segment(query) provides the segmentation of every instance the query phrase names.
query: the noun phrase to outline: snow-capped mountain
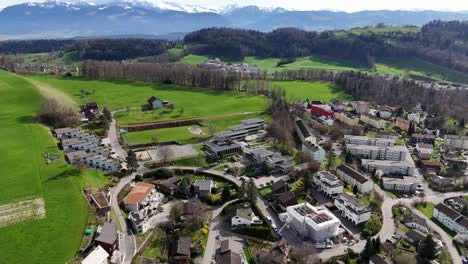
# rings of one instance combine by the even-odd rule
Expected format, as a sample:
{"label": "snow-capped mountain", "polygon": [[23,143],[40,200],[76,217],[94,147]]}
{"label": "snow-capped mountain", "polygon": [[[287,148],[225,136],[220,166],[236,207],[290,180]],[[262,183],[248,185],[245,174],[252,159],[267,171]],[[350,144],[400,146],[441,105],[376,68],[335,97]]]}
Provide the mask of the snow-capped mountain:
{"label": "snow-capped mountain", "polygon": [[419,11],[364,11],[353,13],[326,11],[293,11],[275,7],[269,8],[254,6],[228,6],[221,10],[212,9],[183,3],[179,0],[55,0],[53,1],[31,2],[7,7],[0,11],[0,38],[63,38],[79,36],[154,35],[165,35],[173,33],[186,33],[203,28],[212,27],[233,27],[269,31],[282,27],[294,27],[309,30],[320,30],[345,29],[375,25],[379,23],[384,23],[390,25],[421,25],[435,19],[444,20],[468,20],[468,13],[459,12]]}

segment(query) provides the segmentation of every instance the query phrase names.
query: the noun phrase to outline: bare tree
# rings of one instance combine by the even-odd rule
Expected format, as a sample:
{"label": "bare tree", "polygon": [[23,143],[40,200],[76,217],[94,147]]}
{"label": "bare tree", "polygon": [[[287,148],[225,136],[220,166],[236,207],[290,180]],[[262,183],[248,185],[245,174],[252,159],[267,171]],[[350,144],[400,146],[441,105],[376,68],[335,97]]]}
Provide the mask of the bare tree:
{"label": "bare tree", "polygon": [[39,120],[44,123],[52,126],[56,128],[68,127],[72,127],[78,125],[80,121],[80,118],[78,110],[74,105],[68,105],[55,99],[45,99],[41,104],[38,115]]}
{"label": "bare tree", "polygon": [[161,162],[164,164],[166,164],[173,155],[173,151],[171,147],[169,146],[161,146],[158,148],[158,152],[160,159],[161,157]]}
{"label": "bare tree", "polygon": [[210,121],[209,123],[208,121],[207,128],[210,136],[213,136],[216,132],[217,131],[216,126],[213,122]]}
{"label": "bare tree", "polygon": [[291,254],[291,258],[295,261],[294,263],[308,264],[312,264],[319,263],[319,259],[316,253],[315,247],[314,246],[310,241],[306,241],[297,246],[293,247],[292,246]]}

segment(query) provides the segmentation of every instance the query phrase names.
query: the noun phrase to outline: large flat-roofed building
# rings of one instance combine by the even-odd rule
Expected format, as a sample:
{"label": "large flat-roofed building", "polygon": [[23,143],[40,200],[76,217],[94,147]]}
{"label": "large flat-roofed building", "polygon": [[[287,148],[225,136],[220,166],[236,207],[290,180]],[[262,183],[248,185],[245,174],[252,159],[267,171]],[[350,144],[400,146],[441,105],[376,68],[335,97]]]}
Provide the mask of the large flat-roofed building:
{"label": "large flat-roofed building", "polygon": [[346,147],[348,152],[353,156],[365,159],[391,160],[396,161],[401,161],[406,160],[409,155],[407,148],[404,146],[394,145],[396,146],[380,146],[364,145],[360,145],[348,144]]}
{"label": "large flat-roofed building", "polygon": [[405,161],[380,160],[362,159],[361,161],[363,170],[369,172],[373,173],[378,170],[381,170],[384,174],[391,175],[408,175],[413,176],[415,168],[414,162],[412,160],[410,156],[411,162],[407,160]]}
{"label": "large flat-roofed building", "polygon": [[245,139],[245,137],[249,135],[249,132],[246,130],[237,130],[235,131],[224,131],[216,133],[213,136],[213,140],[216,141],[228,141],[241,140]]}
{"label": "large flat-roofed building", "polygon": [[259,133],[260,131],[264,129],[264,120],[257,118],[252,119],[242,120],[240,125],[238,125],[229,127],[229,130],[216,133],[212,136],[214,141],[225,141],[244,140],[247,136]]}
{"label": "large flat-roofed building", "polygon": [[418,179],[416,177],[404,176],[402,177],[382,177],[382,187],[387,190],[390,190],[405,193],[413,193],[416,191],[416,187],[418,183]]}
{"label": "large flat-roofed building", "polygon": [[286,208],[287,218],[286,220],[293,229],[303,236],[303,238],[318,242],[324,241],[330,238],[336,237],[339,233],[339,226],[341,223],[339,219],[330,212],[325,209],[317,208],[307,203],[297,204]]}
{"label": "large flat-roofed building", "polygon": [[396,143],[395,139],[391,138],[375,138],[363,136],[345,135],[344,138],[345,144],[361,145],[378,146],[388,146],[386,147],[394,146]]}
{"label": "large flat-roofed building", "polygon": [[468,148],[468,136],[449,135],[444,135],[444,145],[447,146],[453,147],[457,149],[463,149],[467,150]]}
{"label": "large flat-roofed building", "polygon": [[374,184],[372,180],[356,170],[351,167],[347,165],[340,165],[337,169],[337,175],[345,182],[353,186],[357,186],[359,192],[365,194],[371,193],[374,187]]}
{"label": "large flat-roofed building", "polygon": [[220,158],[229,156],[241,153],[242,150],[241,145],[236,142],[232,141],[209,141],[211,142],[207,142],[203,145],[205,146],[205,151],[206,151],[208,155],[212,155],[217,157]]}
{"label": "large flat-roofed building", "polygon": [[381,119],[375,117],[367,114],[361,114],[360,119],[362,122],[371,126],[378,129],[382,129],[387,125],[388,121]]}
{"label": "large flat-roofed building", "polygon": [[340,194],[343,192],[344,186],[344,185],[339,179],[336,175],[334,175],[327,171],[321,171],[316,173],[313,178],[313,182],[318,186],[318,190],[330,197],[336,194]]}
{"label": "large flat-roofed building", "polygon": [[367,207],[357,198],[345,193],[343,193],[337,197],[334,201],[335,206],[339,209],[343,217],[344,217],[350,221],[355,225],[365,222],[369,220],[371,216],[371,209]]}

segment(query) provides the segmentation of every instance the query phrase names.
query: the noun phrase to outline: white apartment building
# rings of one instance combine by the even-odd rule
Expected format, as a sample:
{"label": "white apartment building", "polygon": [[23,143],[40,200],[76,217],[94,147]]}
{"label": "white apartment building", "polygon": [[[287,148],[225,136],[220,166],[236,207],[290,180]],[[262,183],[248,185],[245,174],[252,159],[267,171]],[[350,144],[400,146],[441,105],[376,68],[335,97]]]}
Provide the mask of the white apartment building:
{"label": "white apartment building", "polygon": [[455,147],[453,148],[468,150],[468,136],[449,135],[444,135],[444,143],[442,143],[446,146]]}
{"label": "white apartment building", "polygon": [[395,161],[402,161],[407,159],[407,155],[409,155],[408,151],[406,147],[397,145],[388,147],[384,146],[360,145],[348,144],[346,148],[349,153],[354,156],[364,159],[392,160]]}
{"label": "white apartment building", "polygon": [[367,207],[358,199],[346,193],[343,193],[337,197],[334,201],[335,206],[339,209],[343,217],[344,217],[350,221],[355,225],[365,222],[369,220],[371,216],[371,209]]}
{"label": "white apartment building", "polygon": [[457,234],[466,238],[468,235],[468,218],[462,215],[456,211],[448,207],[441,202],[434,207],[433,216],[436,219],[449,229],[457,233]]}
{"label": "white apartment building", "polygon": [[414,175],[415,166],[413,161],[410,156],[411,162],[407,161],[380,160],[362,159],[362,169],[368,172],[373,173],[378,170],[382,170],[383,174],[392,175],[410,175],[410,176]]}
{"label": "white apartment building", "polygon": [[334,175],[327,171],[320,171],[315,174],[313,178],[313,182],[318,186],[318,190],[322,192],[328,196],[331,197],[336,194],[340,194],[342,193],[344,188],[344,184],[340,181],[338,177]]}
{"label": "white apartment building", "polygon": [[71,152],[76,151],[89,149],[94,146],[96,146],[96,143],[85,141],[87,140],[80,140],[76,138],[70,138],[68,139],[62,139],[62,147],[65,153],[66,152]]}
{"label": "white apartment building", "polygon": [[399,178],[391,177],[382,177],[382,187],[387,190],[395,191],[405,193],[413,193],[416,191],[416,187],[418,183],[418,179],[415,177],[404,176]]}
{"label": "white apartment building", "polygon": [[76,137],[77,134],[81,133],[81,130],[77,128],[72,128],[66,127],[68,128],[63,128],[55,129],[53,130],[53,134],[58,138],[71,138]]}
{"label": "white apartment building", "polygon": [[304,238],[317,242],[325,241],[330,238],[336,237],[340,232],[339,226],[341,223],[339,219],[326,209],[317,208],[307,203],[303,203],[287,207],[286,212],[286,220],[293,229]]}
{"label": "white apartment building", "polygon": [[380,146],[385,146],[390,147],[395,145],[396,143],[394,139],[390,138],[374,138],[370,137],[362,136],[344,135],[344,140],[346,145],[350,144],[351,145],[359,145]]}
{"label": "white apartment building", "polygon": [[127,195],[124,199],[124,203],[125,207],[128,211],[139,211],[144,209],[149,206],[153,207],[159,205],[160,201],[162,200],[164,196],[156,191],[155,186],[151,184],[143,182],[137,182],[134,187]]}
{"label": "white apartment building", "polygon": [[304,141],[301,148],[302,152],[308,156],[310,158],[320,163],[322,163],[325,159],[326,152],[325,151],[323,148],[313,143],[308,141]]}
{"label": "white apartment building", "polygon": [[340,165],[337,169],[337,174],[340,178],[342,180],[348,184],[352,185],[353,187],[356,186],[361,194],[367,194],[371,193],[374,187],[374,184],[372,180],[363,174],[359,172],[351,167],[347,165]]}

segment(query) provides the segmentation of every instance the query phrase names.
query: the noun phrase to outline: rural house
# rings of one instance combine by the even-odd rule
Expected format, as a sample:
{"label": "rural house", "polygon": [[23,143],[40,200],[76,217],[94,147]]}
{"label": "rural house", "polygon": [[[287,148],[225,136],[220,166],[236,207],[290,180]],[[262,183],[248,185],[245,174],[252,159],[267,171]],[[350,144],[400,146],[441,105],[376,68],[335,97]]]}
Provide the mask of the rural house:
{"label": "rural house", "polygon": [[231,220],[231,226],[233,227],[244,226],[259,225],[260,225],[264,222],[257,216],[256,216],[250,207],[246,208],[238,207],[240,208],[237,208],[236,214]]}
{"label": "rural house", "polygon": [[160,99],[154,96],[152,96],[147,100],[148,104],[148,109],[153,110],[159,109],[163,107],[163,101]]}
{"label": "rural house", "polygon": [[100,246],[104,249],[110,254],[111,254],[117,249],[118,243],[118,236],[116,227],[114,223],[112,222],[105,222],[99,232],[99,228],[98,230],[98,234],[95,240],[95,245]]}

